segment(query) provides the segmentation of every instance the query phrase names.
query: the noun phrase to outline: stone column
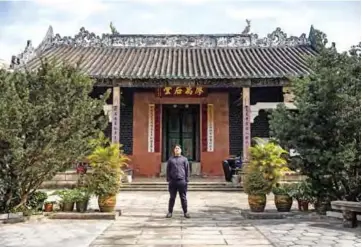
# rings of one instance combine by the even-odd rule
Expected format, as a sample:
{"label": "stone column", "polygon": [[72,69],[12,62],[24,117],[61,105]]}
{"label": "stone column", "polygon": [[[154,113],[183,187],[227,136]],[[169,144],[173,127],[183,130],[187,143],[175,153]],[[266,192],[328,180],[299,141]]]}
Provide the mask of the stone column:
{"label": "stone column", "polygon": [[119,130],[120,126],[120,97],[121,93],[120,91],[120,87],[113,87],[113,96],[112,115],[112,143],[118,143],[119,145],[120,139],[120,134]]}
{"label": "stone column", "polygon": [[247,87],[242,89],[242,103],[243,111],[242,109],[243,115],[242,121],[243,127],[243,162],[247,162],[249,159],[249,155],[248,151],[251,144],[251,130],[250,109],[250,89],[251,88]]}

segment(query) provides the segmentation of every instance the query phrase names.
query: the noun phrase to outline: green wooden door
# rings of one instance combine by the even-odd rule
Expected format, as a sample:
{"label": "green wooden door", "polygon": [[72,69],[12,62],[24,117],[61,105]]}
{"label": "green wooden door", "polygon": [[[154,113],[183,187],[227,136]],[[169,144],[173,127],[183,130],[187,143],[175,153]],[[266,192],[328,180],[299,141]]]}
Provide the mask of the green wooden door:
{"label": "green wooden door", "polygon": [[198,135],[199,111],[199,105],[185,107],[182,105],[175,108],[168,105],[163,105],[163,161],[167,161],[173,152],[173,146],[176,144],[180,144],[182,147],[182,155],[186,156],[190,161],[194,161],[198,159],[199,154],[198,151],[198,147],[197,143],[199,139]]}

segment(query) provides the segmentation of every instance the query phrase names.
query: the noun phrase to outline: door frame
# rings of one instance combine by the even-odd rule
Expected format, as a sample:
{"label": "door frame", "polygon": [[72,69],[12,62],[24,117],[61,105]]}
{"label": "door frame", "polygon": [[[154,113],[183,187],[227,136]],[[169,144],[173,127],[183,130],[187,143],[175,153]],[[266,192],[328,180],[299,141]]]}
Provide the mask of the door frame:
{"label": "door frame", "polygon": [[[182,108],[180,107],[184,108],[187,105],[195,110],[193,121],[194,135],[193,133],[194,138],[195,160],[191,160],[195,162],[200,162],[201,156],[201,148],[200,144],[201,138],[201,124],[200,120],[201,114],[201,105],[199,104],[177,104],[177,107]],[[173,108],[175,104],[162,104],[162,111],[161,109],[162,115],[162,130],[161,128],[162,134],[162,141],[161,158],[162,162],[166,162],[168,153],[167,147],[168,143],[167,132],[168,125],[166,117],[167,113],[166,115],[167,108]],[[180,126],[180,134],[182,130],[182,126]],[[180,119],[180,125],[182,122],[181,117]],[[182,145],[182,142],[178,144]]]}

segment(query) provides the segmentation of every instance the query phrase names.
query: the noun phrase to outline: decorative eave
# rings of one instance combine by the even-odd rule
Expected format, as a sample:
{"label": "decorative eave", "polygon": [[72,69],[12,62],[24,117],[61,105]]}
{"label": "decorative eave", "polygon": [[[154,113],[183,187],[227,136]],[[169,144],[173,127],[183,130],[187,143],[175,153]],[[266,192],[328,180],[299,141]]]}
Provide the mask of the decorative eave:
{"label": "decorative eave", "polygon": [[289,37],[278,27],[275,31],[260,39],[257,34],[250,33],[250,21],[247,19],[247,25],[243,32],[238,34],[195,34],[185,35],[181,34],[159,35],[132,35],[120,34],[116,32],[100,35],[100,36],[88,31],[83,26],[80,30],[80,32],[73,37],[67,36],[62,36],[58,34],[54,35],[52,26],[50,26],[44,39],[38,47],[34,48],[31,41],[27,42],[24,52],[17,56],[13,56],[11,60],[11,68],[17,68],[22,67],[30,60],[50,48],[60,46],[87,47],[179,47],[190,48],[194,47],[205,48],[230,47],[264,47],[287,46],[303,46],[310,45],[310,41],[304,33],[298,37],[293,35]]}
{"label": "decorative eave", "polygon": [[34,48],[30,39],[27,42],[27,44],[23,52],[17,56],[13,56],[12,55],[10,68],[12,69],[16,69],[20,67],[20,68],[26,65],[26,63],[36,56],[41,54],[43,52],[48,48],[52,46],[51,45],[53,41],[54,35],[52,26],[49,26],[48,30],[44,38],[37,48]]}

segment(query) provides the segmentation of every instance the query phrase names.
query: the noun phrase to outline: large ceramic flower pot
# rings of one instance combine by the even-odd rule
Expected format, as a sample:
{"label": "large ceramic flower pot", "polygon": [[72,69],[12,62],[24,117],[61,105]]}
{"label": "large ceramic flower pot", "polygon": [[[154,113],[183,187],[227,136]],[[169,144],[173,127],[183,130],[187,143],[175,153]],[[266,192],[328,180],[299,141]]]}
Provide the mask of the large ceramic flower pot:
{"label": "large ceramic flower pot", "polygon": [[293,201],[292,197],[291,197],[288,195],[275,195],[274,198],[275,205],[277,209],[278,212],[289,212],[291,208]]}
{"label": "large ceramic flower pot", "polygon": [[62,211],[66,212],[70,212],[73,211],[74,207],[74,204],[76,203],[72,202],[62,202]]}
{"label": "large ceramic flower pot", "polygon": [[101,212],[110,212],[114,211],[114,210],[116,203],[116,195],[105,195],[103,196],[99,196],[98,198],[98,202],[99,208]]}
{"label": "large ceramic flower pot", "polygon": [[76,204],[76,208],[77,212],[86,212],[87,210],[88,204],[88,200],[84,200],[86,201],[77,201]]}
{"label": "large ceramic flower pot", "polygon": [[263,212],[265,208],[266,204],[266,196],[265,194],[263,195],[248,195],[248,201],[250,209],[253,212]]}

